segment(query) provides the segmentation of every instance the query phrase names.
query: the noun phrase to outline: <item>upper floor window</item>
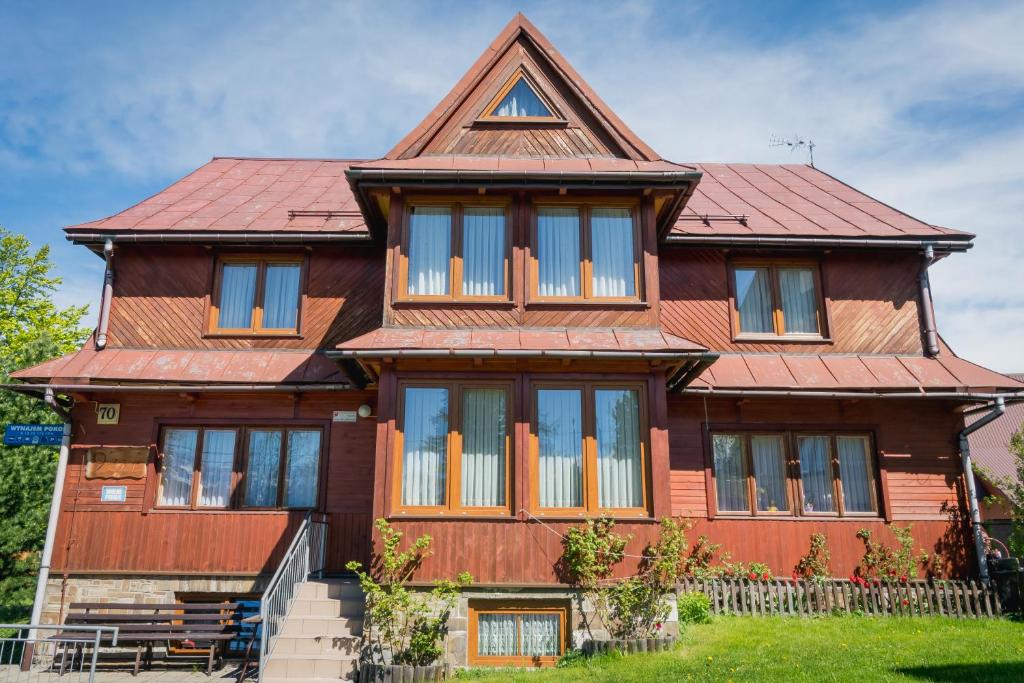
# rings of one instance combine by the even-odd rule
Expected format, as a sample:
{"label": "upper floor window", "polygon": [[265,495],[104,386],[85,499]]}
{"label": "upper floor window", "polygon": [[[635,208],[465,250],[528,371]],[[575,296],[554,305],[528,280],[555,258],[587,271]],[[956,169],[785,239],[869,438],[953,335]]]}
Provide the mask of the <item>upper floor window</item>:
{"label": "upper floor window", "polygon": [[201,508],[313,508],[317,503],[322,431],[314,428],[261,428],[181,426],[165,428],[160,452],[161,462],[157,504],[162,507]]}
{"label": "upper floor window", "polygon": [[413,205],[409,211],[403,259],[404,265],[400,271],[399,290],[401,296],[419,299],[453,299],[508,300],[508,261],[509,243],[506,225],[506,207],[502,205],[473,205],[456,203],[441,205]]}
{"label": "upper floor window", "polygon": [[752,261],[743,260],[732,263],[734,306],[733,316],[735,337],[787,336],[815,338],[825,336],[824,303],[821,292],[819,271],[816,264],[807,262],[765,261]]}
{"label": "upper floor window", "polygon": [[[783,515],[820,515],[841,516],[878,514],[877,479],[873,461],[870,438],[866,434],[782,433],[716,433],[711,436],[712,468],[717,509],[720,514]],[[794,447],[791,456],[787,447],[791,442]]]}
{"label": "upper floor window", "polygon": [[510,384],[468,383],[411,383],[402,386],[398,443],[395,461],[397,507],[402,510],[416,512],[507,513],[509,508]]}
{"label": "upper floor window", "polygon": [[624,514],[647,515],[648,466],[644,430],[646,421],[641,386],[620,386],[585,383],[581,384],[542,384],[534,388],[534,413],[531,433],[532,507],[539,514],[597,514],[608,511]]}
{"label": "upper floor window", "polygon": [[302,261],[301,257],[277,256],[233,256],[219,259],[211,308],[210,331],[216,333],[243,334],[294,334],[298,332],[301,295]]}
{"label": "upper floor window", "polygon": [[487,122],[554,122],[563,120],[556,114],[553,105],[542,96],[532,77],[528,75],[523,68],[516,70],[485,108],[480,120]]}
{"label": "upper floor window", "polygon": [[633,209],[629,207],[542,205],[537,210],[533,244],[531,295],[533,299],[546,300],[598,299],[609,301],[636,301],[640,292],[639,237]]}

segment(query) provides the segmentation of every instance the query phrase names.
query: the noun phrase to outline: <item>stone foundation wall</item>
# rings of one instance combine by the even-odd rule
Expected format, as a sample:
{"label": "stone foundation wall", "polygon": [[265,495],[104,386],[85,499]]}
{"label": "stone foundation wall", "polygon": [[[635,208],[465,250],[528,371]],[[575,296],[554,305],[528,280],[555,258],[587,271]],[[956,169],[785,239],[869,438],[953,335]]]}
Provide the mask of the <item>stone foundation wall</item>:
{"label": "stone foundation wall", "polygon": [[188,593],[219,593],[242,594],[262,592],[267,579],[262,577],[202,576],[157,576],[149,575],[127,576],[93,575],[74,575],[66,579],[51,576],[48,581],[41,622],[47,624],[59,623],[72,602],[119,602],[166,603],[178,601],[177,595]]}

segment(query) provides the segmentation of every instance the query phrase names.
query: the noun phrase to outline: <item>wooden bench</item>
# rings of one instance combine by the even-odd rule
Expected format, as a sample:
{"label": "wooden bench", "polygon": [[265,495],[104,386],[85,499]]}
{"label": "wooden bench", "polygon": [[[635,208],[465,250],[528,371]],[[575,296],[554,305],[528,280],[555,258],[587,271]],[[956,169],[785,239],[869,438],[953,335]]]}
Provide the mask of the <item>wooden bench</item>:
{"label": "wooden bench", "polygon": [[[224,645],[238,636],[240,627],[234,613],[239,607],[239,603],[169,603],[157,604],[135,603],[70,603],[64,623],[68,625],[99,626],[118,626],[118,644],[136,644],[133,675],[137,675],[143,660],[150,669],[154,643],[188,642],[192,648],[209,648],[206,675],[211,675],[215,664],[222,667],[222,656]],[[79,648],[95,640],[93,636],[79,632],[69,631],[55,634],[52,639],[66,641],[81,641]],[[101,641],[111,641],[111,634],[105,634]]]}

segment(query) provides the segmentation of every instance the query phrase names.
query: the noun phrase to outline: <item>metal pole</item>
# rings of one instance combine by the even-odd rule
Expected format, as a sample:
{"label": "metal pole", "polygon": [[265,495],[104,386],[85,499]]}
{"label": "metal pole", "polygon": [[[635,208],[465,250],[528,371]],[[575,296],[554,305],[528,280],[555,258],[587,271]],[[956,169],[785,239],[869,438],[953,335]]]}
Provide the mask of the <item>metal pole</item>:
{"label": "metal pole", "polygon": [[965,480],[972,531],[980,578],[983,583],[988,584],[989,578],[986,556],[986,547],[977,495],[977,488],[973,470],[968,436],[972,433],[1001,416],[1005,411],[1005,404],[1003,398],[999,397],[991,407],[991,411],[963,429],[959,435],[959,441],[963,472]]}
{"label": "metal pole", "polygon": [[[44,603],[58,520],[60,510],[69,455],[72,425],[68,415],[65,419],[54,485],[44,546],[40,562],[39,574],[30,622],[32,624],[39,624]],[[52,407],[57,407],[53,392],[48,389],[46,395],[46,403]],[[29,635],[30,640],[35,641],[37,633],[34,628]]]}

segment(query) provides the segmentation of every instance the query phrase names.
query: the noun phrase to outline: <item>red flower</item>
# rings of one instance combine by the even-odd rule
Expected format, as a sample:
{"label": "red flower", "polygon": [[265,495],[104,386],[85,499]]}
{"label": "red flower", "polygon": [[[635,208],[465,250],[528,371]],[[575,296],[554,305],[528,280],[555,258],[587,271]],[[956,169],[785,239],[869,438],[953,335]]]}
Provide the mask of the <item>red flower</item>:
{"label": "red flower", "polygon": [[799,576],[797,572],[793,570],[792,575],[792,579],[795,581],[799,579]]}
{"label": "red flower", "polygon": [[764,572],[762,576],[763,580],[768,581],[771,579],[770,575],[768,572]]}
{"label": "red flower", "polygon": [[750,580],[756,580],[757,578],[757,574],[754,572],[750,572],[749,575],[748,574]]}
{"label": "red flower", "polygon": [[881,585],[881,581],[877,578],[873,582],[876,587],[877,587]]}
{"label": "red flower", "polygon": [[910,603],[908,599],[904,599],[902,602],[902,603],[904,606],[908,606]]}
{"label": "red flower", "polygon": [[907,583],[908,581],[908,577],[907,575],[904,575],[900,576],[900,581],[903,583]]}
{"label": "red flower", "polygon": [[660,622],[655,625],[655,627],[658,631],[659,630],[662,628],[662,624]]}

